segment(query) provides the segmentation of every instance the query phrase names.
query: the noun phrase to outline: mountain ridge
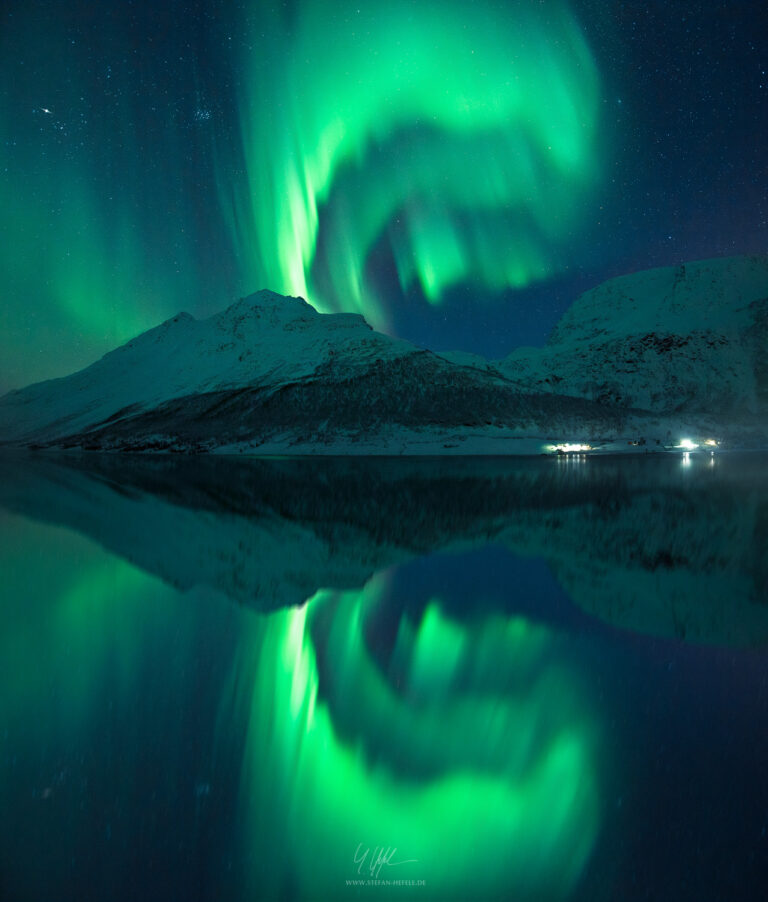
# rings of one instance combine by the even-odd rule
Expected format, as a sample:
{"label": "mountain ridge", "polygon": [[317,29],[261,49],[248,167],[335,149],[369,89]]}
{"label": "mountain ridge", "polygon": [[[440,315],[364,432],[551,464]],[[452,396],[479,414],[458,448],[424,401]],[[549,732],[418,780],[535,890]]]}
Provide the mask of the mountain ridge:
{"label": "mountain ridge", "polygon": [[543,390],[662,413],[688,412],[731,413],[740,409],[751,415],[768,414],[768,373],[762,360],[768,343],[768,254],[718,258],[616,277],[582,294],[563,316],[543,348],[518,348],[496,364],[500,370],[527,390]]}
{"label": "mountain ridge", "polygon": [[457,353],[436,353],[373,330],[359,313],[321,314],[305,301],[262,290],[203,320],[181,312],[70,376],[29,386],[0,397],[0,432],[5,443],[94,450],[210,451],[269,453],[535,453],[562,444],[614,450],[661,449],[688,435],[716,435],[734,446],[768,446],[768,372],[763,352],[768,344],[768,254],[704,261],[617,277],[582,295],[562,318],[544,348],[515,350],[500,362]]}

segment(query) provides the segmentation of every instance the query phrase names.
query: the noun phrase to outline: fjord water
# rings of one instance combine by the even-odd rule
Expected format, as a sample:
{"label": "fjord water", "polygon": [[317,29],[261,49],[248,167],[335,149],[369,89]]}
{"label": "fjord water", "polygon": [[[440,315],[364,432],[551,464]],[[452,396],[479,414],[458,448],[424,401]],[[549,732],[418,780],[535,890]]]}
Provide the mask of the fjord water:
{"label": "fjord water", "polygon": [[556,460],[280,460],[104,456],[4,457],[0,487],[0,675],[0,893],[3,899],[646,899],[764,899],[768,875],[768,473],[764,457],[695,456]]}

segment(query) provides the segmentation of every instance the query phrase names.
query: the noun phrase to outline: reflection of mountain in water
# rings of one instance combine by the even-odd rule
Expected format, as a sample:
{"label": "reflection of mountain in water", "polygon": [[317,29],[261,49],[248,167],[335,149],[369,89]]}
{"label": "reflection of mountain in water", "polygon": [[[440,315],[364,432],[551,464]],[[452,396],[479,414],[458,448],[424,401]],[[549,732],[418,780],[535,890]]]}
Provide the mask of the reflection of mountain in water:
{"label": "reflection of mountain in water", "polygon": [[278,460],[133,458],[106,456],[59,458],[5,458],[0,504],[13,511],[80,531],[143,569],[182,589],[205,584],[240,602],[264,609],[300,604],[321,587],[350,588],[362,585],[373,572],[426,553],[501,543],[517,554],[544,556],[573,600],[589,613],[623,628],[699,641],[750,644],[768,639],[768,477],[760,457],[700,459],[685,467],[678,458],[571,461],[541,460]]}

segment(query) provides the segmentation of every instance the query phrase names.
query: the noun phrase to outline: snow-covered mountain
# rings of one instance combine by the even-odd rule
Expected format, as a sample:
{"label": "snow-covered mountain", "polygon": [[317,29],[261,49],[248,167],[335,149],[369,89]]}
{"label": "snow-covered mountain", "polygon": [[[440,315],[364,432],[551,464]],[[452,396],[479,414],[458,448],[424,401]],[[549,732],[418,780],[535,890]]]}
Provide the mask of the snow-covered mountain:
{"label": "snow-covered mountain", "polygon": [[565,399],[542,393],[524,392],[492,368],[457,364],[406,342],[374,332],[358,314],[320,314],[304,301],[263,291],[236,303],[222,313],[200,322],[183,313],[110,353],[80,373],[10,393],[0,400],[0,426],[5,441],[95,449],[170,450],[286,450],[303,451],[460,450],[468,438],[493,439],[548,434],[548,430],[587,437],[618,432],[625,418],[624,412],[580,399]]}
{"label": "snow-covered mountain", "polygon": [[199,321],[183,312],[112,351],[91,366],[68,377],[42,382],[0,398],[0,417],[4,439],[49,440],[92,430],[100,424],[124,420],[154,409],[176,398],[237,390],[249,385],[277,387],[306,377],[339,354],[350,366],[397,358],[416,350],[407,343],[373,332],[361,316],[352,314],[322,315],[300,298],[288,298],[266,290],[236,303],[209,319]]}
{"label": "snow-covered mountain", "polygon": [[768,445],[768,367],[764,354],[768,338],[768,256],[722,259],[617,278],[582,296],[563,318],[543,349],[519,349],[497,364],[464,354],[437,354],[373,331],[359,314],[319,314],[303,300],[261,291],[202,321],[183,313],[132,340],[78,373],[9,393],[0,400],[0,442],[106,450],[247,451],[262,453],[537,453],[553,443],[587,444],[609,450],[664,447],[686,436],[714,435],[735,445]]}
{"label": "snow-covered mountain", "polygon": [[545,348],[518,348],[496,366],[528,391],[545,391],[661,413],[705,414],[732,423],[766,422],[768,401],[768,254],[707,260],[676,267],[656,269],[615,278],[582,295],[563,316]]}

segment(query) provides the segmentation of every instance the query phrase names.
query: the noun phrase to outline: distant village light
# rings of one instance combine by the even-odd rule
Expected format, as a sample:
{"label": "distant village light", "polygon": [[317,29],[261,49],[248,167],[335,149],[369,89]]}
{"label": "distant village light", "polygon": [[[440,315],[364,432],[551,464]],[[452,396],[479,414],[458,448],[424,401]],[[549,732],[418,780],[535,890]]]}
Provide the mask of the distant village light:
{"label": "distant village light", "polygon": [[546,447],[550,452],[558,454],[571,454],[592,451],[592,446],[588,444],[562,443],[564,444],[550,445]]}

